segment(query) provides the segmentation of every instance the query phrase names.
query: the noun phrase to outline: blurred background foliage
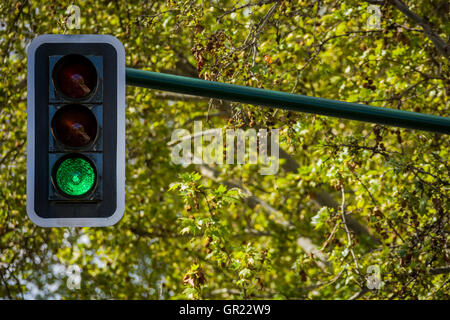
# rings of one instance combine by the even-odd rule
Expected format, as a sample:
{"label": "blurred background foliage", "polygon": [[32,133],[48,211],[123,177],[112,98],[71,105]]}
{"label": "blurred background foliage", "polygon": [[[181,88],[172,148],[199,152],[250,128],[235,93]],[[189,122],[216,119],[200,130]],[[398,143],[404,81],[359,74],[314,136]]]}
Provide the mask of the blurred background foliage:
{"label": "blurred background foliage", "polygon": [[[398,9],[398,1],[319,0],[315,1],[261,0],[77,1],[2,1],[0,5],[0,298],[131,299],[449,299],[449,136],[199,98],[131,87],[127,87],[126,134],[126,209],[123,219],[115,226],[104,228],[37,228],[26,215],[26,46],[39,34],[112,34],[123,42],[129,67],[392,108],[448,116],[450,86],[448,58],[415,21]],[[193,130],[193,120],[203,120],[203,128],[280,128],[280,171],[275,175],[261,176],[256,165],[191,165],[186,167],[171,164],[169,142],[174,128]],[[448,43],[450,28],[448,0],[405,0],[404,4],[430,27],[433,33]],[[81,29],[68,30],[66,9],[71,3],[80,7]],[[67,285],[73,264],[81,269],[80,289],[70,290]],[[375,3],[381,10],[380,28],[366,25]],[[366,285],[378,275],[382,281],[381,288],[369,290]]]}

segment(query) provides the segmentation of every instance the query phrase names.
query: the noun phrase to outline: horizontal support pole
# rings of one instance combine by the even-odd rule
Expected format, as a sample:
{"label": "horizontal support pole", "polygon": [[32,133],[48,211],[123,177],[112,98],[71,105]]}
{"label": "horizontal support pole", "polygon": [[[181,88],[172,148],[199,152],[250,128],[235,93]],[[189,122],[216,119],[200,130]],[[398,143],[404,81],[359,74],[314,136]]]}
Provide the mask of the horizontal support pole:
{"label": "horizontal support pole", "polygon": [[203,80],[201,79],[127,68],[126,73],[127,85],[142,87],[185,94],[193,95],[263,106],[286,110],[316,114],[385,125],[433,132],[446,134],[450,134],[450,118],[386,108],[308,96],[293,94],[270,90]]}

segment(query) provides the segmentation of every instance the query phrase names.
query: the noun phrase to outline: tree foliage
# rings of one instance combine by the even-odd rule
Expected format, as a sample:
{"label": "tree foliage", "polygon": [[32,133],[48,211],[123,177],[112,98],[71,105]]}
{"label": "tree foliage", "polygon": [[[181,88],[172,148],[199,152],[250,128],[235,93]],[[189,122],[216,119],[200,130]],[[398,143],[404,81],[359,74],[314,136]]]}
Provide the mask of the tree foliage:
{"label": "tree foliage", "polygon": [[[75,1],[81,10],[81,30],[66,28],[68,1],[6,1],[0,3],[0,298],[162,299],[240,299],[449,299],[449,136],[246,105],[127,87],[126,134],[126,208],[124,218],[115,226],[105,228],[45,229],[35,226],[26,215],[26,46],[35,36],[48,33],[113,34],[124,43],[128,67],[315,96],[438,115],[448,116],[449,94],[449,61],[431,38],[428,28],[446,42],[450,34],[448,2],[440,0],[410,0],[403,3],[424,21],[420,24],[403,13],[393,1],[320,0],[316,1],[261,0]],[[172,131],[180,127],[192,131],[194,120],[202,120],[204,128],[280,128],[280,171],[275,175],[261,176],[256,165],[176,165],[170,162]],[[70,265],[78,265],[81,270],[81,289],[71,290],[66,285]],[[367,21],[373,13],[367,8],[377,2],[382,14],[379,28],[368,28]],[[380,289],[367,289],[373,268],[379,271],[383,283]]]}

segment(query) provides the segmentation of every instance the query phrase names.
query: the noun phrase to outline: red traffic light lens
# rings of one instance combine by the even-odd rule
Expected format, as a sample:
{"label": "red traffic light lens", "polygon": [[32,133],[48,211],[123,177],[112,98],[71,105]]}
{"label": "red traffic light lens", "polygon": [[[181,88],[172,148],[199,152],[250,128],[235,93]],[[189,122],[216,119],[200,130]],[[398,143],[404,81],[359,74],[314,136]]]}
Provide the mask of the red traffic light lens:
{"label": "red traffic light lens", "polygon": [[58,90],[66,96],[70,98],[77,99],[88,97],[95,91],[97,84],[97,70],[90,60],[80,55],[69,55],[62,58],[57,62],[53,71],[53,82],[57,90]]}
{"label": "red traffic light lens", "polygon": [[57,111],[53,117],[51,123],[52,133],[56,140],[66,146],[76,148],[85,146],[94,142],[96,138],[98,124],[95,116],[90,109],[82,105],[75,104],[73,105],[68,105],[64,106]]}

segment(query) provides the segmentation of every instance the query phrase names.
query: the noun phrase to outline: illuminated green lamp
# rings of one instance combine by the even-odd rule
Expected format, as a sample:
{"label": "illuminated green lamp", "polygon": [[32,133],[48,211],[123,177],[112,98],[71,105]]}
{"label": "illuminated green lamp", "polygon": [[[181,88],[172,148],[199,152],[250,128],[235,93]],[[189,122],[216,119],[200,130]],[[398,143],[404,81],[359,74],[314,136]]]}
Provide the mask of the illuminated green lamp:
{"label": "illuminated green lamp", "polygon": [[79,197],[85,195],[91,191],[95,184],[96,180],[96,175],[94,167],[87,159],[79,155],[71,155],[60,162],[56,164],[54,175],[55,182],[58,189],[67,196],[74,197]]}

